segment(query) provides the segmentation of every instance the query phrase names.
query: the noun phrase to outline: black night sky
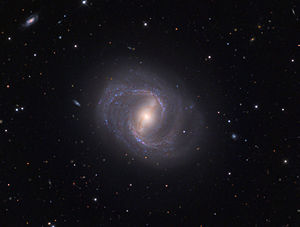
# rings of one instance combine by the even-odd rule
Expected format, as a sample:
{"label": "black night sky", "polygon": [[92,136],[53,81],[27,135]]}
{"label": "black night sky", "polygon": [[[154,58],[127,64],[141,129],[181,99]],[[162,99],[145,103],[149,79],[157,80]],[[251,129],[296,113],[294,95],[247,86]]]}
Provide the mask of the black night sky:
{"label": "black night sky", "polygon": [[[299,140],[300,92],[299,67],[300,29],[299,18],[300,10],[295,1],[158,1],[93,0],[53,1],[11,1],[5,0],[0,3],[0,139],[0,226],[49,226],[53,227],[70,226],[232,226],[264,226],[287,227],[300,226],[300,152]],[[164,84],[155,84],[162,87],[159,94],[168,93],[165,97],[176,110],[178,121],[170,121],[167,126],[176,128],[182,122],[182,129],[170,132],[184,146],[172,145],[173,151],[181,154],[181,158],[156,157],[155,161],[151,160],[151,152],[143,157],[133,149],[138,145],[128,146],[121,141],[114,131],[109,131],[101,118],[104,114],[99,103],[108,84],[114,84],[118,77],[127,77],[129,72],[140,72],[137,81],[141,77],[148,81],[155,77],[163,80]],[[113,121],[124,120],[125,112],[120,111],[111,117]],[[171,91],[184,97],[182,103],[174,99]],[[192,114],[198,114],[198,119],[185,114],[186,109]],[[132,133],[125,140],[133,140]],[[194,103],[188,110],[187,103]],[[191,124],[185,124],[185,120],[189,120]]]}

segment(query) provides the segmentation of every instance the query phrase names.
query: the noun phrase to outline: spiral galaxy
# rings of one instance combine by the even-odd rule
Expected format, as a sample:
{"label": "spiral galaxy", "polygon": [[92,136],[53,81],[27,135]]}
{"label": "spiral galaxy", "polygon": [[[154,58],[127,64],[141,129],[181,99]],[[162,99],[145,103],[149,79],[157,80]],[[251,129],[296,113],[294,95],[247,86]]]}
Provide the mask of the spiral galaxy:
{"label": "spiral galaxy", "polygon": [[192,149],[198,135],[198,129],[200,124],[197,112],[192,104],[184,98],[176,84],[172,85],[156,76],[146,76],[136,72],[127,72],[128,75],[122,76],[118,78],[110,80],[105,88],[102,96],[99,102],[101,115],[103,123],[112,134],[123,144],[125,144],[128,150],[146,159],[151,158],[161,159],[171,157],[176,157],[189,149]]}

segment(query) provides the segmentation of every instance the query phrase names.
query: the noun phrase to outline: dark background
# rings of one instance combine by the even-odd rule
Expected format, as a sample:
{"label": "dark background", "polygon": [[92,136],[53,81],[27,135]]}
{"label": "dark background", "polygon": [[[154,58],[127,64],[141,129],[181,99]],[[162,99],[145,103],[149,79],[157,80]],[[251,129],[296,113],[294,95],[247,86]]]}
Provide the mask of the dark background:
{"label": "dark background", "polygon": [[[299,81],[299,11],[295,1],[105,1],[88,0],[86,4],[79,1],[1,1],[0,6],[0,141],[0,226],[220,226],[300,226]],[[192,160],[171,168],[155,168],[142,162],[129,151],[105,142],[97,117],[100,113],[97,107],[103,85],[118,68],[149,69],[154,73],[170,72],[167,77],[172,83],[172,72],[179,77],[203,116],[205,126]],[[21,25],[33,14],[39,15],[37,22],[25,28]],[[77,100],[82,106],[76,106],[72,100]]]}

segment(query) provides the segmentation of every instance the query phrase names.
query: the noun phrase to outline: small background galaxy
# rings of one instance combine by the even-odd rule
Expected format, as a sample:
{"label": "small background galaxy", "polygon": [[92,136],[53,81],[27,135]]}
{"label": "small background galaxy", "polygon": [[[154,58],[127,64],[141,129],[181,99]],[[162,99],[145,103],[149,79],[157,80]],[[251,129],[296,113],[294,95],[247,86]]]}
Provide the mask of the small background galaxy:
{"label": "small background galaxy", "polygon": [[300,226],[300,190],[299,75],[299,9],[293,1],[113,1],[1,1],[0,6],[0,90],[0,226],[49,226],[53,227],[70,226],[258,226]]}

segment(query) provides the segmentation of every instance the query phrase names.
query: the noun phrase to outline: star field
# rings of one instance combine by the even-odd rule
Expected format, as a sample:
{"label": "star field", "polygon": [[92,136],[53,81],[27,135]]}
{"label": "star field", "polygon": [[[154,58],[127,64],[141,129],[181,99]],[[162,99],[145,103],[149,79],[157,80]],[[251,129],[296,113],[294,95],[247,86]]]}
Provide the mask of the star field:
{"label": "star field", "polygon": [[109,1],[80,0],[76,1],[5,1],[1,3],[0,38],[0,111],[0,226],[194,226],[300,226],[300,193],[299,72],[299,9],[295,1],[228,2],[206,1]]}

